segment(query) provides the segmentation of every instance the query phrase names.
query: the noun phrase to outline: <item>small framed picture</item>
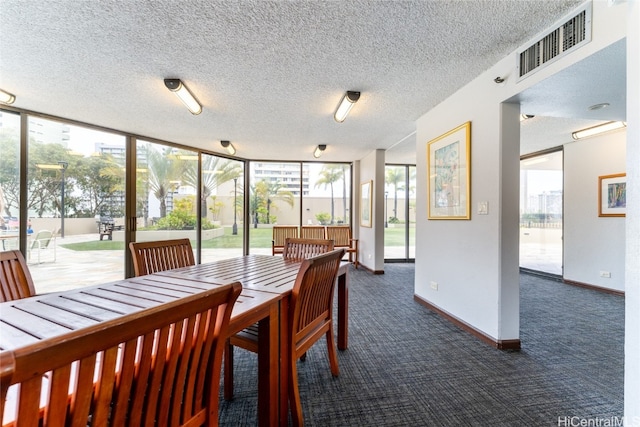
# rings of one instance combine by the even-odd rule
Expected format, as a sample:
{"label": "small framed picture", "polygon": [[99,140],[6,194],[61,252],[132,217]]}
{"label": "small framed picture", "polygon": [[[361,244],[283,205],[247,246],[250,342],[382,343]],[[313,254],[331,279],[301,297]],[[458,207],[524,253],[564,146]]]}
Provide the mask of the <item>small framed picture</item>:
{"label": "small framed picture", "polygon": [[364,227],[372,227],[372,187],[373,181],[371,180],[361,184],[360,215],[360,225]]}
{"label": "small framed picture", "polygon": [[599,176],[598,201],[598,217],[624,217],[626,214],[626,173],[620,173],[611,175]]}

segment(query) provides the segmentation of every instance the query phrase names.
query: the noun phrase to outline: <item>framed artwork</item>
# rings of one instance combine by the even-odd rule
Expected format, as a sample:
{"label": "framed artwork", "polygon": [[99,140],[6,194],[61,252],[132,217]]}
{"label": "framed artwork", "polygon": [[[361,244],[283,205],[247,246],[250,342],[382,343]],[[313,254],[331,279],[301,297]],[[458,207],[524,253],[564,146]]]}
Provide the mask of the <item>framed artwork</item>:
{"label": "framed artwork", "polygon": [[471,133],[471,122],[467,122],[427,143],[427,169],[429,174],[428,185],[428,219],[447,219],[466,220],[470,219],[470,155]]}
{"label": "framed artwork", "polygon": [[598,217],[624,217],[626,214],[626,173],[620,173],[611,175],[599,176],[598,201]]}
{"label": "framed artwork", "polygon": [[373,181],[371,180],[361,184],[360,205],[360,225],[364,227],[372,227],[372,187]]}

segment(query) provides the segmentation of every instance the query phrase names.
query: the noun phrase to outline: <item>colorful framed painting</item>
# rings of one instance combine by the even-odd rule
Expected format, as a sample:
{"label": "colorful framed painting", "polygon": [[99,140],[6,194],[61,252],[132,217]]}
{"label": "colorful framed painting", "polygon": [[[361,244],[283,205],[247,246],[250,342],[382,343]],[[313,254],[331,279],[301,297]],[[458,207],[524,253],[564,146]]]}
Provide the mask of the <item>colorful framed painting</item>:
{"label": "colorful framed painting", "polygon": [[467,122],[427,143],[427,168],[429,173],[428,186],[428,219],[441,220],[449,219],[454,220],[470,220],[470,155],[471,133],[471,122]]}
{"label": "colorful framed painting", "polygon": [[598,201],[598,217],[624,217],[626,214],[626,173],[620,173],[611,175],[599,176]]}
{"label": "colorful framed painting", "polygon": [[360,225],[363,227],[372,227],[372,185],[373,181],[371,180],[361,184],[360,207]]}

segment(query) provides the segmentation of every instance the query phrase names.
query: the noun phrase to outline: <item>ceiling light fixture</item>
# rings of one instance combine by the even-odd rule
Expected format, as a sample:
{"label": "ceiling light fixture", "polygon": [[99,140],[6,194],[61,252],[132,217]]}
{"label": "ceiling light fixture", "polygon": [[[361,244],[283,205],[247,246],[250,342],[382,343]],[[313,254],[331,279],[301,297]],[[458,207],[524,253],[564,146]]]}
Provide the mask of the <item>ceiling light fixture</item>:
{"label": "ceiling light fixture", "polygon": [[592,105],[588,107],[588,110],[593,111],[598,110],[609,107],[610,105],[609,103],[605,102],[606,103],[601,103]]}
{"label": "ceiling light fixture", "polygon": [[180,79],[164,79],[165,86],[171,91],[175,93],[178,97],[189,110],[192,114],[197,115],[202,112],[202,107],[192,94],[182,82]]}
{"label": "ceiling light fixture", "polygon": [[339,105],[336,111],[335,110],[334,118],[337,122],[342,123],[355,103],[359,100],[360,92],[352,91],[347,91],[341,100]]}
{"label": "ceiling light fixture", "polygon": [[232,142],[225,140],[220,141],[220,142],[223,148],[225,148],[230,155],[235,155],[236,151],[235,147],[230,143]]}
{"label": "ceiling light fixture", "polygon": [[520,116],[520,121],[522,121],[536,117],[534,115],[522,114]]}
{"label": "ceiling light fixture", "polygon": [[572,139],[577,140],[597,135],[603,133],[620,129],[626,127],[626,123],[621,121],[612,121],[608,122],[595,126],[588,128],[583,129],[572,133]]}
{"label": "ceiling light fixture", "polygon": [[316,147],[313,154],[314,158],[318,158],[322,155],[325,150],[327,146],[328,145],[322,144]]}
{"label": "ceiling light fixture", "polygon": [[15,99],[16,99],[14,95],[0,89],[0,102],[7,104],[11,104],[14,103]]}

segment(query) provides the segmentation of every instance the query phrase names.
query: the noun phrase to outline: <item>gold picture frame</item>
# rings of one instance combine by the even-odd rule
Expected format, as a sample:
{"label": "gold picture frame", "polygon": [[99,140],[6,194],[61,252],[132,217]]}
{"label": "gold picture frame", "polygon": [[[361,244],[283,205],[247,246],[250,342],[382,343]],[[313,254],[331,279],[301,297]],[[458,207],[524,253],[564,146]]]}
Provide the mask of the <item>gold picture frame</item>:
{"label": "gold picture frame", "polygon": [[469,220],[471,216],[470,205],[471,173],[471,122],[469,121],[430,141],[427,146],[428,194],[428,219],[439,220]]}
{"label": "gold picture frame", "polygon": [[372,192],[373,182],[374,181],[371,180],[361,183],[360,204],[360,226],[372,228]]}
{"label": "gold picture frame", "polygon": [[598,217],[626,217],[626,173],[620,173],[618,174],[606,175],[598,177],[599,184],[598,189]]}

